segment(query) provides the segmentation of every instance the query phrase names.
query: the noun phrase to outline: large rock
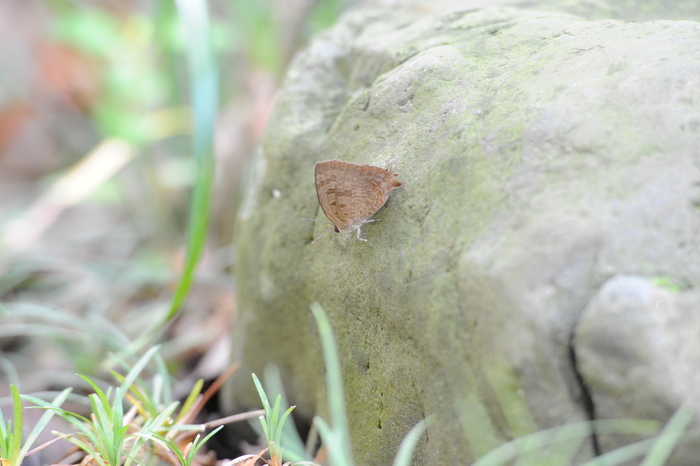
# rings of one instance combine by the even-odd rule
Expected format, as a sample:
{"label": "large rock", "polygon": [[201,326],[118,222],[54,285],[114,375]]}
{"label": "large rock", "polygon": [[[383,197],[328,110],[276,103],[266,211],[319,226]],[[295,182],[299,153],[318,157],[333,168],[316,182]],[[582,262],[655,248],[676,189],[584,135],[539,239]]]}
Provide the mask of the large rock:
{"label": "large rock", "polygon": [[[651,280],[647,278],[624,276],[615,276],[605,283],[591,300],[582,315],[576,328],[574,347],[579,369],[591,395],[596,419],[627,419],[631,418],[668,419],[681,406],[693,413],[700,413],[700,400],[697,395],[700,384],[700,294],[697,290],[679,290],[675,287],[667,288],[666,279]],[[674,459],[677,464],[696,464],[698,460],[697,445],[690,448],[679,448]],[[601,445],[605,451],[619,445],[619,439],[601,437]]]}
{"label": "large rock", "polygon": [[[588,21],[568,14],[500,8],[443,12],[425,8],[367,7],[348,13],[339,24],[298,56],[287,75],[254,165],[254,179],[238,225],[237,266],[240,318],[234,333],[234,357],[244,364],[225,394],[231,409],[260,404],[248,375],[273,361],[282,369],[289,396],[303,415],[326,414],[323,362],[309,304],[318,300],[330,316],[339,346],[357,464],[389,464],[401,439],[416,422],[433,412],[438,416],[416,453],[416,464],[463,464],[515,435],[609,414],[665,420],[692,392],[690,383],[664,394],[658,378],[674,383],[696,369],[700,348],[686,330],[676,342],[675,328],[699,328],[698,299],[680,299],[670,323],[651,329],[670,309],[646,304],[632,334],[616,308],[602,305],[632,274],[647,285],[659,277],[683,290],[700,286],[700,24],[687,21]],[[383,219],[362,229],[374,248],[348,234],[331,234],[310,245],[326,226],[297,220],[302,216],[324,220],[316,199],[313,177],[314,162],[332,158],[393,168],[403,183],[376,217]],[[636,333],[653,340],[660,331],[667,342],[660,353],[634,339]],[[670,351],[684,355],[675,373]],[[595,453],[590,441],[579,454],[582,459]],[[663,409],[648,408],[650,390]],[[613,372],[628,370],[642,375],[625,379]],[[599,441],[606,450],[620,445],[613,440]]]}

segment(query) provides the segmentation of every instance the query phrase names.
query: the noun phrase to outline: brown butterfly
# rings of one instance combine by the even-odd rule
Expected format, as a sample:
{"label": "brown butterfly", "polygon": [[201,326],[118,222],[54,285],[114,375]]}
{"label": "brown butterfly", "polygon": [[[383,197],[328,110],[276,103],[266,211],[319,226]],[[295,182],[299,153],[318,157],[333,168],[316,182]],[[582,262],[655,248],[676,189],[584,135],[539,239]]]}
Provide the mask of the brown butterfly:
{"label": "brown butterfly", "polygon": [[[374,166],[357,164],[335,160],[317,162],[315,170],[315,183],[319,203],[324,213],[331,222],[320,222],[334,225],[312,242],[312,245],[327,233],[333,230],[337,233],[357,230],[357,239],[372,245],[368,240],[360,237],[360,229],[363,224],[380,220],[369,220],[386,202],[392,190],[402,185],[395,174],[391,172],[391,165],[388,170]],[[311,219],[301,219],[316,222]]]}

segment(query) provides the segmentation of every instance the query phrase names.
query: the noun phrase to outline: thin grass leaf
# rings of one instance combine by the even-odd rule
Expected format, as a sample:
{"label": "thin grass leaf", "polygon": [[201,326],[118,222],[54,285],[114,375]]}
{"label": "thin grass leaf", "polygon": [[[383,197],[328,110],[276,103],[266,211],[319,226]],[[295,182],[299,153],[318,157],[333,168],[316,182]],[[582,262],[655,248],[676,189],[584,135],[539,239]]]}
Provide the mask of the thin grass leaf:
{"label": "thin grass leaf", "polygon": [[[154,416],[158,413],[158,406],[152,399],[152,394],[150,391],[143,388],[135,382],[129,387],[129,391],[125,393],[125,397],[132,405],[136,407],[138,413],[146,418]],[[123,383],[126,378],[122,375],[112,371],[112,375],[118,382]]]}
{"label": "thin grass leaf", "polygon": [[14,420],[6,421],[0,412],[0,459],[3,460],[3,464],[7,463],[12,466],[19,464],[20,458],[23,424],[21,399],[18,390],[14,384],[11,385],[11,397],[13,401],[13,412]]}
{"label": "thin grass leaf", "polygon": [[54,432],[57,434],[63,436],[67,440],[77,446],[77,447],[88,455],[92,456],[98,464],[106,466],[106,464],[102,458],[101,454],[92,446],[97,439],[93,436],[86,436],[88,441],[84,441],[79,434],[64,434],[60,432]]}
{"label": "thin grass leaf", "polygon": [[[284,445],[283,458],[294,463],[299,463],[310,460],[311,456],[307,452],[304,442],[297,431],[293,422],[287,423],[286,418],[290,414],[285,414],[280,422],[281,441]],[[284,391],[279,370],[274,364],[268,364],[265,369],[265,385],[267,388],[267,392],[279,395],[281,400],[281,408],[288,412],[290,407]]]}
{"label": "thin grass leaf", "polygon": [[268,416],[271,412],[271,407],[267,396],[258,378],[254,372],[252,376],[256,388],[260,397],[263,407],[263,408]]}
{"label": "thin grass leaf", "polygon": [[642,456],[649,451],[656,439],[647,439],[642,441],[641,441],[621,447],[606,453],[580,465],[581,466],[612,466],[626,463]]}
{"label": "thin grass leaf", "polygon": [[270,440],[272,441],[270,446],[271,454],[277,455],[279,454],[279,450],[281,434],[279,413],[281,401],[281,397],[278,395],[276,398],[271,417],[272,437]]}
{"label": "thin grass leaf", "polygon": [[12,459],[10,457],[12,465],[19,464],[22,440],[23,420],[23,412],[21,399],[19,391],[15,385],[11,385],[11,391],[14,409],[14,417],[13,434],[11,449]]}
{"label": "thin grass leaf", "polygon": [[76,413],[69,412],[62,409],[46,401],[31,395],[22,395],[22,398],[34,404],[38,407],[54,411],[56,415],[63,418],[67,420],[75,425],[79,425],[81,426],[85,423],[89,423],[90,420]]}
{"label": "thin grass leaf", "polygon": [[[188,466],[194,463],[194,457],[199,449],[214,435],[223,428],[223,426],[219,426],[202,439],[198,434],[185,456],[174,439],[163,435],[150,429],[144,429],[140,432],[133,435],[143,437],[161,446],[164,450],[169,452],[177,458],[179,465]],[[189,426],[192,427],[199,427],[197,426]]]}
{"label": "thin grass leaf", "polygon": [[143,439],[143,442],[152,442],[162,447],[164,451],[168,451],[178,458],[178,464],[184,464],[185,460],[181,453],[172,439],[164,437],[164,436],[150,430],[142,430],[134,433],[131,437]]}
{"label": "thin grass leaf", "polygon": [[329,444],[333,443],[334,434],[329,424],[323,418],[319,416],[315,416],[313,420],[314,425],[319,433],[319,438],[323,439],[324,443],[329,450],[330,448]]}
{"label": "thin grass leaf", "polygon": [[153,400],[159,404],[165,404],[167,405],[173,402],[173,393],[171,375],[166,363],[161,353],[159,352],[153,357],[157,368],[157,372],[160,376],[160,381],[162,384],[162,388],[157,393],[160,395],[156,397]]}
{"label": "thin grass leaf", "polygon": [[111,464],[115,464],[112,457],[111,446],[111,430],[107,424],[108,420],[104,409],[99,402],[99,398],[94,395],[90,395],[91,401],[93,401],[93,415],[96,419],[89,424],[84,432],[89,437],[90,441],[100,457],[107,463]]}
{"label": "thin grass leaf", "polygon": [[[83,417],[71,413],[59,411],[59,415],[67,419],[77,426],[88,439],[93,446],[92,450],[109,464],[120,464],[122,446],[128,427],[123,425],[123,406],[119,387],[115,391],[115,401],[113,405],[109,402],[109,395],[104,392],[91,380],[85,376],[79,375],[92,386],[95,392],[88,397],[91,405],[93,420],[80,423],[75,421]],[[74,444],[76,438],[70,439]]]}
{"label": "thin grass leaf", "polygon": [[398,450],[393,463],[393,466],[410,466],[413,454],[413,453],[418,442],[429,426],[429,425],[433,423],[433,417],[428,417],[415,425],[404,438],[401,443]]}
{"label": "thin grass leaf", "polygon": [[648,435],[656,432],[659,423],[655,421],[633,420],[600,420],[598,421],[582,421],[536,432],[510,441],[496,448],[476,461],[473,466],[483,466],[500,465],[516,459],[524,454],[546,448],[552,444],[553,439],[567,440],[590,436],[593,431],[600,435],[613,433],[636,434]]}
{"label": "thin grass leaf", "polygon": [[194,458],[196,454],[206,442],[222,429],[224,427],[223,425],[218,427],[213,430],[203,438],[200,439],[199,434],[192,443],[192,446],[188,452],[187,456],[187,460],[184,466],[189,466],[194,463]]}
{"label": "thin grass leaf", "polygon": [[165,385],[164,379],[160,373],[157,373],[152,376],[150,385],[151,385],[150,389],[146,392],[150,395],[147,400],[152,400],[153,404],[156,406],[162,405],[161,398],[163,395]]}
{"label": "thin grass leaf", "polygon": [[174,403],[169,406],[158,416],[147,420],[139,432],[127,436],[131,439],[134,439],[133,443],[128,453],[124,462],[124,466],[129,466],[133,462],[137,462],[136,458],[141,450],[149,441],[154,441],[152,432],[160,430],[165,430],[166,428],[163,424],[169,420],[172,414],[177,407],[177,403]]}
{"label": "thin grass leaf", "polygon": [[196,158],[198,171],[189,212],[188,237],[187,253],[183,272],[166,319],[166,323],[177,313],[193,282],[195,269],[204,247],[208,230],[211,198],[214,176],[213,137],[216,121],[218,98],[218,79],[215,58],[211,40],[211,32],[206,1],[202,0],[175,0],[185,33],[187,47],[186,51],[190,81],[191,99],[194,115],[194,126],[193,149]]}
{"label": "thin grass leaf", "polygon": [[565,429],[555,434],[549,447],[543,450],[541,458],[543,464],[574,464],[574,459],[581,449],[584,443],[589,441],[590,437],[586,436],[582,436],[577,438],[572,438],[567,433]]}
{"label": "thin grass leaf", "polygon": [[168,431],[187,432],[201,432],[205,431],[208,427],[204,424],[177,424],[173,425],[169,425],[164,428]]}
{"label": "thin grass leaf", "polygon": [[[291,451],[287,451],[286,422],[295,407],[290,407],[280,416],[280,412],[286,404],[283,400],[282,394],[278,393],[273,407],[270,406],[269,399],[258,378],[255,374],[252,374],[253,380],[262,402],[264,408],[265,414],[259,418],[269,449],[271,461],[282,460],[282,458],[294,461],[304,461],[306,458],[298,453],[299,447],[292,447]],[[301,451],[303,452],[303,443],[301,443]]]}
{"label": "thin grass leaf", "polygon": [[134,382],[139,376],[143,370],[153,357],[159,350],[161,346],[157,345],[148,350],[132,367],[129,371],[125,379],[122,383],[120,387],[122,393],[127,393],[129,389],[133,384]]}
{"label": "thin grass leaf", "polygon": [[8,453],[11,447],[12,439],[10,438],[12,430],[11,421],[6,422],[3,414],[1,409],[0,412],[0,457],[5,457],[9,456]]}
{"label": "thin grass leaf", "polygon": [[263,432],[268,444],[273,441],[272,436],[272,432],[267,422],[266,421],[266,417],[264,416],[260,416],[259,419],[262,426]]}
{"label": "thin grass leaf", "polygon": [[646,456],[641,466],[655,466],[665,464],[674,449],[678,444],[694,417],[692,411],[684,404],[673,415],[657,438],[652,447]]}
{"label": "thin grass leaf", "polygon": [[183,419],[192,408],[200,395],[204,383],[204,379],[199,379],[194,385],[183,405],[175,421],[178,422]]}
{"label": "thin grass leaf", "polygon": [[[331,326],[323,309],[318,303],[311,303],[311,309],[319,330],[326,368],[326,382],[328,393],[328,404],[332,428],[332,436],[328,439],[333,441],[336,445],[326,444],[334,465],[339,466],[354,464],[346,414],[340,362]],[[319,433],[323,437],[331,432],[324,421],[318,425]]]}
{"label": "thin grass leaf", "polygon": [[[158,406],[153,400],[151,391],[142,387],[137,380],[134,384],[130,385],[128,390],[124,396],[131,404],[135,406],[140,415],[145,417],[154,416],[158,411]],[[127,379],[124,376],[112,370],[111,373],[115,379],[121,384]]]}
{"label": "thin grass leaf", "polygon": [[101,404],[99,399],[100,398],[93,394],[89,396],[91,403],[93,421],[91,423],[96,435],[101,439],[106,439],[111,431],[111,418],[106,411],[105,407]]}
{"label": "thin grass leaf", "polygon": [[151,439],[146,437],[138,437],[131,435],[130,438],[135,439],[132,444],[128,451],[123,454],[124,458],[122,464],[124,466],[131,466],[132,463],[141,464],[149,464],[148,462],[144,463],[137,459],[139,454],[141,450]]}
{"label": "thin grass leaf", "polygon": [[319,416],[315,416],[313,421],[315,426],[328,454],[329,460],[329,464],[335,466],[353,466],[352,458],[349,458],[342,453],[345,444],[349,442],[349,439],[344,439],[339,436],[324,419]]}
{"label": "thin grass leaf", "polygon": [[[134,403],[141,414],[146,417],[151,416],[155,416],[158,412],[160,403],[158,401],[163,394],[155,388],[150,390],[143,387],[147,384],[140,377],[142,371],[152,359],[158,360],[160,346],[156,345],[148,350],[135,364],[130,365],[116,354],[112,356],[124,369],[128,369],[127,375],[124,376],[115,371],[111,371],[112,376],[121,383],[120,387],[123,393]],[[171,400],[169,393],[166,397]],[[169,383],[165,384],[169,388]]]}
{"label": "thin grass leaf", "polygon": [[[24,303],[13,303],[7,305],[11,316],[25,319],[32,318],[40,320],[41,324],[21,324],[24,331],[30,335],[37,335],[49,338],[63,338],[76,341],[83,341],[86,346],[91,341],[97,339],[108,348],[113,351],[118,351],[129,344],[128,338],[123,332],[106,320],[93,316],[87,319],[75,317],[70,313],[39,305]],[[0,336],[12,335],[17,329],[17,325],[4,325],[0,327]]]}
{"label": "thin grass leaf", "polygon": [[293,406],[287,409],[280,419],[279,423],[279,427],[277,430],[277,434],[276,439],[277,443],[281,445],[283,433],[283,426],[284,426],[287,419],[291,414],[295,407]]}
{"label": "thin grass leaf", "polygon": [[38,324],[31,324],[23,323],[21,324],[4,324],[0,329],[0,338],[6,338],[19,336],[49,338],[57,340],[61,339],[73,342],[84,340],[91,335],[83,331],[57,328],[50,325]]}
{"label": "thin grass leaf", "polygon": [[[20,453],[20,458],[25,456],[39,435],[48,424],[55,413],[52,409],[45,412],[36,424],[28,436]],[[57,410],[63,403],[71,392],[72,388],[66,388],[54,398],[51,404]],[[24,400],[28,398],[23,396]]]}
{"label": "thin grass leaf", "polygon": [[[109,405],[110,403],[107,394],[97,385],[88,377],[81,374],[76,374],[81,378],[85,380],[93,389],[94,393],[99,399],[102,405]],[[92,404],[92,398],[91,401]]]}
{"label": "thin grass leaf", "polygon": [[176,410],[180,403],[176,401],[164,408],[162,410],[157,416],[148,420],[147,423],[148,429],[156,431],[167,430],[172,429],[172,418],[173,414]]}

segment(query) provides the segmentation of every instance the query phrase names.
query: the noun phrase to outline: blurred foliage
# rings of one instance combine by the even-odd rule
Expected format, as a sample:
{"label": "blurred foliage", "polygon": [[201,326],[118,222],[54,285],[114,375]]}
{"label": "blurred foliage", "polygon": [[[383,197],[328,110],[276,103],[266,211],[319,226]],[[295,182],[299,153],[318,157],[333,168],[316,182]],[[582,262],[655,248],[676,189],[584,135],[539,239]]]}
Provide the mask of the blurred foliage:
{"label": "blurred foliage", "polygon": [[[51,39],[69,46],[87,58],[96,71],[99,91],[90,108],[91,115],[103,136],[123,138],[135,143],[142,143],[152,139],[153,130],[144,125],[142,119],[144,112],[174,104],[186,85],[183,78],[182,61],[184,41],[172,0],[159,0],[150,3],[146,9],[125,9],[115,12],[97,3],[83,2],[53,2],[53,19],[50,30]],[[294,52],[314,34],[330,26],[349,2],[334,0],[311,2],[298,2],[298,12],[278,0],[242,1],[224,0],[212,3],[212,8],[217,14],[213,17],[212,40],[222,61],[232,58],[235,74],[234,79],[224,81],[233,84],[223,89],[224,97],[246,92],[245,82],[255,70],[269,73],[278,80]]]}
{"label": "blurred foliage", "polygon": [[153,44],[155,25],[145,17],[134,14],[120,21],[104,12],[90,8],[68,12],[57,19],[53,26],[53,38],[71,46],[100,64],[97,72],[101,92],[92,109],[94,120],[103,135],[123,138],[133,142],[140,142],[148,139],[148,134],[140,124],[143,111],[162,105],[172,93],[174,83],[168,79],[168,73],[153,57],[154,53],[164,50],[163,44]]}
{"label": "blurred foliage", "polygon": [[[30,0],[19,2],[0,2],[1,36],[0,59],[5,64],[0,72],[0,351],[0,380],[11,379],[25,392],[81,384],[74,372],[99,375],[108,367],[103,358],[108,354],[128,347],[158,323],[168,308],[181,273],[187,246],[185,235],[192,225],[187,206],[198,179],[193,151],[192,82],[187,69],[187,43],[174,0]],[[323,0],[307,2],[208,0],[211,22],[209,36],[190,39],[213,44],[220,80],[216,126],[208,130],[217,137],[213,149],[216,164],[210,232],[201,236],[207,243],[182,314],[169,328],[163,347],[168,366],[184,377],[227,334],[235,315],[235,298],[231,275],[231,240],[236,207],[240,201],[244,161],[252,154],[274,98],[275,88],[293,55],[316,33],[332,24],[352,0]]]}

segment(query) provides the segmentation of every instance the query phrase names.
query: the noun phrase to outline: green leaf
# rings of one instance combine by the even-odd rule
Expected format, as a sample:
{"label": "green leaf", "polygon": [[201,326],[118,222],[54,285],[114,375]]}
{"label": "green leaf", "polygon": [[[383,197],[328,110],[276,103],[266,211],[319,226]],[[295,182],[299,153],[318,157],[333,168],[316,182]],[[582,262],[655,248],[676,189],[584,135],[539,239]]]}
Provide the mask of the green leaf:
{"label": "green leaf", "polygon": [[401,443],[398,450],[393,463],[393,466],[408,466],[411,462],[413,453],[418,442],[423,434],[427,429],[430,424],[432,424],[432,416],[417,423],[404,438]]}
{"label": "green leaf", "polygon": [[211,195],[214,178],[213,138],[218,108],[218,78],[214,54],[210,39],[210,27],[206,3],[202,0],[177,0],[178,11],[187,37],[187,56],[194,121],[193,153],[197,161],[197,177],[189,211],[188,238],[187,253],[183,272],[166,320],[169,321],[177,312],[185,298],[193,282],[195,269],[204,248],[209,227]]}
{"label": "green leaf", "polygon": [[320,422],[319,434],[331,434],[328,439],[336,443],[332,444],[326,443],[329,453],[334,465],[354,465],[346,413],[340,362],[331,326],[323,309],[318,303],[311,303],[311,309],[319,330],[326,368],[326,382],[328,393],[328,404],[331,420],[332,430],[327,428],[325,422]]}

